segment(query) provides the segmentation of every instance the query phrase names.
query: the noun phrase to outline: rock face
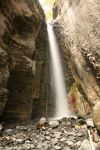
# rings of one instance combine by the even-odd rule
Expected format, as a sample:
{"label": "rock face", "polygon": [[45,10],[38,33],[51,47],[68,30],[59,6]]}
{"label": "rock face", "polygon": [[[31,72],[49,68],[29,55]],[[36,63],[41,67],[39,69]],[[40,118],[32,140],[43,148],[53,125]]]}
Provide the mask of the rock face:
{"label": "rock face", "polygon": [[100,133],[100,102],[98,102],[95,106],[93,110],[93,118],[94,124]]}
{"label": "rock face", "polygon": [[[45,116],[46,109],[48,85],[49,80],[48,73],[48,49],[47,34],[44,14],[40,5],[37,0],[29,0],[31,1],[25,0],[18,1],[8,0],[2,0],[0,3],[0,114],[1,116],[4,106],[5,106],[4,112],[4,116],[16,119],[23,120],[29,119],[33,116],[43,113]],[[37,108],[37,114],[35,109]],[[39,111],[41,107],[41,112]]]}
{"label": "rock face", "polygon": [[65,68],[64,68],[66,84],[68,88],[67,88],[69,92],[69,101],[74,104],[77,108],[79,114],[83,115],[87,114],[100,99],[100,44],[99,40],[100,36],[100,25],[99,27],[100,19],[100,2],[97,0],[91,0],[93,1],[85,0],[69,0],[65,1],[63,0],[59,0],[55,3],[54,8],[54,19],[55,29],[58,40],[60,44],[61,52],[62,57]]}

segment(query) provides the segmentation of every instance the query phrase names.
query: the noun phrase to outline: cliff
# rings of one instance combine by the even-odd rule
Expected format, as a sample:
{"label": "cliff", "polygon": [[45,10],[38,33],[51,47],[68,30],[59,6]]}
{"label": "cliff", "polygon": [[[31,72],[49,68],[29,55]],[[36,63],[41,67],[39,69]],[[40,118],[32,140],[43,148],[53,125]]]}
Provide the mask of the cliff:
{"label": "cliff", "polygon": [[0,115],[1,117],[3,112],[3,118],[9,119],[26,120],[30,119],[32,117],[38,116],[38,118],[40,114],[46,116],[46,109],[48,97],[49,80],[48,71],[48,60],[49,62],[48,53],[48,47],[46,26],[44,13],[38,1],[36,0],[23,0],[19,1],[15,0],[1,0],[0,3]]}
{"label": "cliff", "polygon": [[84,115],[88,114],[96,103],[100,100],[100,44],[99,40],[100,36],[100,25],[99,27],[100,19],[100,2],[97,0],[93,1],[85,0],[86,1],[80,0],[69,0],[65,1],[63,0],[59,0],[55,3],[54,8],[54,26],[57,37],[60,44],[61,55],[62,57],[62,61],[65,67],[64,68],[65,79],[67,88],[67,92],[69,93],[68,98],[71,103],[72,103],[74,108],[79,114]]}

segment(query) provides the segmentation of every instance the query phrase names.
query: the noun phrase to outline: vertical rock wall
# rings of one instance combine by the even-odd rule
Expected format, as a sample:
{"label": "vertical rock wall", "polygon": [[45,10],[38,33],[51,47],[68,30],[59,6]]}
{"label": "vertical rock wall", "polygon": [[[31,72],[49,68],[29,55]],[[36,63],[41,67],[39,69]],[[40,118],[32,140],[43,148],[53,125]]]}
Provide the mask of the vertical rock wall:
{"label": "vertical rock wall", "polygon": [[0,59],[0,97],[0,116],[5,105],[3,116],[7,118],[7,119],[11,118],[21,120],[26,120],[31,118],[33,113],[33,117],[35,117],[36,113],[35,107],[37,106],[39,110],[39,114],[44,114],[44,116],[46,112],[47,94],[48,96],[47,86],[49,85],[48,66],[48,46],[46,26],[45,21],[45,17],[42,8],[37,0],[19,0],[21,1],[13,0],[1,0],[0,3]]}
{"label": "vertical rock wall", "polygon": [[[78,112],[78,113],[83,115],[87,114],[100,99],[100,41],[99,43],[100,35],[100,25],[99,27],[100,21],[100,2],[97,0],[65,0],[67,1],[62,0],[58,0],[54,7],[54,17],[55,29],[61,48],[61,52],[65,68],[66,83],[69,87],[68,92],[69,90],[69,97],[70,101],[75,101]],[[68,84],[68,80],[73,82],[69,82],[69,86]],[[72,77],[72,81],[70,77]]]}

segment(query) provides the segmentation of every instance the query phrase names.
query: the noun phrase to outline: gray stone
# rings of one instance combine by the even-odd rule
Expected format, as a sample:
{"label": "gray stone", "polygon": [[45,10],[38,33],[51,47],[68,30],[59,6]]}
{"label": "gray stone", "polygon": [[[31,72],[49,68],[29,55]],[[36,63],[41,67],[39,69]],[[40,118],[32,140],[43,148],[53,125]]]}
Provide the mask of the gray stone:
{"label": "gray stone", "polygon": [[81,145],[81,141],[79,141],[74,144],[76,146],[80,146]]}
{"label": "gray stone", "polygon": [[51,128],[55,128],[59,126],[59,122],[55,120],[54,121],[50,121],[49,124],[49,125]]}
{"label": "gray stone", "polygon": [[57,150],[61,150],[63,148],[60,146],[55,145],[57,146],[53,147]]}
{"label": "gray stone", "polygon": [[43,125],[47,122],[46,118],[41,118],[39,122],[39,124]]}
{"label": "gray stone", "polygon": [[60,139],[61,137],[61,133],[60,132],[56,132],[54,135],[55,138]]}
{"label": "gray stone", "polygon": [[67,146],[68,147],[64,147],[63,150],[72,150]]}
{"label": "gray stone", "polygon": [[62,139],[59,141],[63,142],[67,140],[65,138],[60,138]]}
{"label": "gray stone", "polygon": [[30,144],[31,141],[27,140],[26,139],[25,144]]}
{"label": "gray stone", "polygon": [[49,134],[50,136],[50,132],[48,131],[44,134],[48,136]]}
{"label": "gray stone", "polygon": [[70,146],[72,146],[74,143],[70,141],[66,141],[66,143]]}
{"label": "gray stone", "polygon": [[45,137],[46,140],[50,140],[50,137],[48,136]]}
{"label": "gray stone", "polygon": [[16,129],[22,131],[26,131],[28,129],[24,126],[16,126]]}
{"label": "gray stone", "polygon": [[41,150],[48,150],[50,147],[51,146],[46,143],[48,142],[43,142],[45,143],[39,143],[37,146],[38,149]]}
{"label": "gray stone", "polygon": [[15,143],[19,144],[23,143],[24,139],[16,139]]}
{"label": "gray stone", "polygon": [[58,139],[55,138],[51,140],[52,145],[56,145],[58,143]]}
{"label": "gray stone", "polygon": [[35,145],[34,147],[34,144],[24,144],[23,147],[24,148],[28,150],[33,149],[34,149]]}
{"label": "gray stone", "polygon": [[10,136],[12,135],[14,131],[12,130],[14,129],[7,129],[3,132],[6,134]]}
{"label": "gray stone", "polygon": [[94,127],[93,119],[91,118],[87,118],[86,121],[87,126],[90,127]]}

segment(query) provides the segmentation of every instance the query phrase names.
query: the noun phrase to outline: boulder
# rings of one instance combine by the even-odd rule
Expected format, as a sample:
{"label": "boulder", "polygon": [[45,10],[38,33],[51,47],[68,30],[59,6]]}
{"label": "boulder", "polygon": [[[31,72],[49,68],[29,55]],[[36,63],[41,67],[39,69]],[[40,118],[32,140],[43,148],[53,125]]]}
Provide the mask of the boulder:
{"label": "boulder", "polygon": [[40,125],[44,125],[46,122],[47,124],[47,122],[46,118],[41,118],[39,122]]}
{"label": "boulder", "polygon": [[55,120],[49,122],[49,126],[52,128],[55,128],[59,126],[59,122]]}
{"label": "boulder", "polygon": [[91,142],[85,139],[82,143],[79,149],[80,150],[92,150],[90,143]]}
{"label": "boulder", "polygon": [[100,133],[100,102],[99,102],[94,106],[93,113],[93,121],[95,126]]}

